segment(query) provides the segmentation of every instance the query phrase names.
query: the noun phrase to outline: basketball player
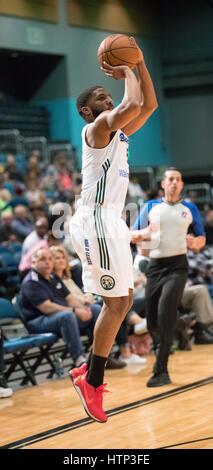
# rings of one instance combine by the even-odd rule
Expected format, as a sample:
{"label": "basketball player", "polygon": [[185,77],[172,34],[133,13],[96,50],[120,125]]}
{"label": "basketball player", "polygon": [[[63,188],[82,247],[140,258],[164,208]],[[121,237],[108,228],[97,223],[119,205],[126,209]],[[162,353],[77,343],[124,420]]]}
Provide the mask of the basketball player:
{"label": "basketball player", "polygon": [[82,261],[83,271],[83,279],[85,291],[100,294],[103,298],[103,307],[95,326],[93,348],[88,369],[86,364],[69,372],[75,388],[82,400],[85,410],[90,417],[99,422],[107,422],[107,417],[102,407],[104,387],[103,381],[105,365],[120,326],[132,304],[133,278],[132,258],[130,248],[130,231],[121,217],[121,213],[125,202],[129,179],[128,152],[128,137],[142,127],[157,107],[157,101],[153,85],[143,57],[142,52],[139,48],[139,58],[137,66],[138,78],[128,66],[118,66],[112,67],[104,62],[102,70],[108,76],[118,80],[124,80],[124,94],[121,103],[115,108],[110,93],[101,86],[94,86],[81,93],[77,100],[77,107],[80,114],[87,123],[82,132],[82,165],[83,183],[80,204],[71,221],[70,229],[73,245]]}
{"label": "basketball player", "polygon": [[[146,226],[151,226],[151,239],[154,243],[151,247],[149,254],[151,260],[146,274],[147,279],[145,299],[148,330],[154,339],[159,337],[160,342],[153,374],[147,382],[148,387],[162,386],[171,383],[167,368],[170,349],[173,341],[177,310],[180,303],[187,278],[188,266],[186,255],[187,249],[198,251],[205,246],[205,232],[199,211],[195,204],[181,199],[181,194],[183,187],[182,173],[175,168],[171,167],[166,170],[161,184],[164,191],[164,198],[148,201],[143,208],[133,227],[135,231],[134,243],[139,241],[140,229],[145,230]],[[192,233],[188,233],[189,227]]]}

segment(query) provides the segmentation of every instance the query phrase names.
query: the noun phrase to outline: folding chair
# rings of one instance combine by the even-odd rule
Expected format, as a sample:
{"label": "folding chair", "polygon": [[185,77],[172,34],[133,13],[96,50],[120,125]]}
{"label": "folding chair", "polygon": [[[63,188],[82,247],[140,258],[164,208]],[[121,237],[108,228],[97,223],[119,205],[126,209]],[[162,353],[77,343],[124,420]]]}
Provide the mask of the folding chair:
{"label": "folding chair", "polygon": [[[33,385],[37,384],[34,374],[44,358],[50,364],[52,369],[54,369],[54,364],[52,360],[49,356],[48,352],[51,347],[58,339],[57,335],[50,333],[46,333],[42,334],[31,334],[10,339],[5,338],[4,343],[4,351],[5,355],[12,354],[12,357],[6,361],[9,366],[4,374],[7,380],[13,372],[17,371],[18,367],[25,373],[23,383],[30,381]],[[21,318],[18,309],[15,309],[13,305],[6,299],[0,299],[0,319],[4,319],[9,318],[14,319]],[[38,348],[40,352],[29,354],[29,350],[33,348]],[[34,359],[33,363],[29,365],[29,359]]]}

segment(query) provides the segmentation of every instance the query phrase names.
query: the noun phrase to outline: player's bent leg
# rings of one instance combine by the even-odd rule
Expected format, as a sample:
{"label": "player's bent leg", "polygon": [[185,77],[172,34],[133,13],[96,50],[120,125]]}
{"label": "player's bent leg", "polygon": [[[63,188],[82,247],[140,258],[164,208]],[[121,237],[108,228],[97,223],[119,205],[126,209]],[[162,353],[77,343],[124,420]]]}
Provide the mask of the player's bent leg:
{"label": "player's bent leg", "polygon": [[[104,298],[104,305],[95,326],[94,334],[93,351],[90,364],[89,371],[86,370],[86,366],[82,366],[82,370],[74,369],[70,374],[74,387],[82,401],[85,410],[90,417],[99,422],[107,422],[107,416],[103,409],[103,395],[106,391],[106,384],[103,384],[104,370],[107,359],[113,344],[118,330],[132,302],[131,295],[130,296],[114,298]],[[106,330],[108,333],[106,336]]]}

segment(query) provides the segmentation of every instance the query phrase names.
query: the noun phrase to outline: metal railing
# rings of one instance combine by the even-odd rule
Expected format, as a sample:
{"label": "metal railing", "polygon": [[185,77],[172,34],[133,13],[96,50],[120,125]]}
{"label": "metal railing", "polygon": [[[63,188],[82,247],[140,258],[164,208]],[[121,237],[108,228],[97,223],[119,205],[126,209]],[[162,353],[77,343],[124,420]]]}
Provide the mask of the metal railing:
{"label": "metal railing", "polygon": [[196,202],[201,203],[209,203],[213,201],[213,197],[212,188],[209,184],[205,183],[196,184],[198,183],[194,184],[187,184],[184,186],[183,193],[183,197],[186,198],[191,198],[196,204]]}
{"label": "metal railing", "polygon": [[52,144],[48,145],[48,160],[50,164],[54,163],[54,159],[56,158],[59,153],[63,153],[65,156],[69,164],[70,168],[71,169],[75,169],[76,165],[76,162],[75,149],[72,145],[68,143],[67,144],[63,143],[65,144]]}
{"label": "metal railing", "polygon": [[19,130],[17,129],[13,129],[9,130],[0,130],[0,151],[4,151],[8,152],[9,151],[13,151],[20,154],[24,153],[24,139]]}
{"label": "metal railing", "polygon": [[143,167],[137,168],[132,167],[130,171],[130,175],[133,176],[137,177],[138,181],[144,191],[152,189],[156,187],[156,182],[153,168],[151,167]]}
{"label": "metal railing", "polygon": [[24,138],[24,152],[28,158],[30,154],[33,150],[38,150],[41,154],[41,161],[45,163],[46,165],[49,163],[48,158],[48,148],[47,141],[46,137],[42,136],[37,136],[39,137],[32,137]]}

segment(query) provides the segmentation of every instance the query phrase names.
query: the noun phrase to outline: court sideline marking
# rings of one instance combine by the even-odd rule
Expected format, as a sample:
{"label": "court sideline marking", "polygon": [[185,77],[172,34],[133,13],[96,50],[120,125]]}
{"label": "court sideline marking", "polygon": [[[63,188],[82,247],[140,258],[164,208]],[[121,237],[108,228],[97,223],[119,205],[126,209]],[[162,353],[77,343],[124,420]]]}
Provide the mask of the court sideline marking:
{"label": "court sideline marking", "polygon": [[[201,387],[209,384],[213,382],[213,376],[182,386],[160,394],[154,395],[150,397],[117,407],[107,411],[107,414],[109,417],[129,411],[142,406],[145,406],[152,403],[175,396],[193,389]],[[26,437],[16,441],[12,442],[0,447],[0,449],[15,449],[26,447],[34,443],[45,440],[50,438],[64,433],[70,431],[74,430],[87,425],[94,423],[94,422],[90,417],[75,421],[71,423],[60,426],[34,435]]]}

